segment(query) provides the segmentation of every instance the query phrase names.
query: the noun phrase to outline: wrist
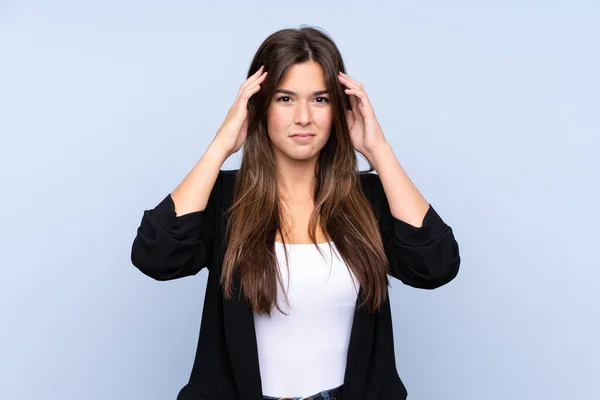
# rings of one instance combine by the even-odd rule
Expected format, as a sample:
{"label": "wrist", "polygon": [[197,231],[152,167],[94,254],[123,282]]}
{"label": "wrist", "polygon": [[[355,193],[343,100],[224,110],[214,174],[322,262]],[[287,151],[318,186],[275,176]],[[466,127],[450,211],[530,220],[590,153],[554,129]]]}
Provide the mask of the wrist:
{"label": "wrist", "polygon": [[375,165],[380,159],[385,158],[391,153],[393,153],[393,150],[391,146],[386,142],[378,147],[374,151],[370,152],[365,155],[368,160],[375,166]]}
{"label": "wrist", "polygon": [[226,148],[226,147],[222,145],[218,142],[217,141],[213,141],[209,146],[206,151],[206,153],[210,153],[211,156],[214,157],[221,159],[222,159],[223,163],[231,154]]}

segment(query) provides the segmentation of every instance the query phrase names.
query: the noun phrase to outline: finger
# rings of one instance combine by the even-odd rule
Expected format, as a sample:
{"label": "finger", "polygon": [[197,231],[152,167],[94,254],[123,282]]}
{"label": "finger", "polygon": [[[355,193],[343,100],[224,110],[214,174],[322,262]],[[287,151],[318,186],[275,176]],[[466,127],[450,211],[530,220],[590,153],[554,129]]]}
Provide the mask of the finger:
{"label": "finger", "polygon": [[350,86],[343,91],[349,96],[351,100],[351,104],[353,104],[353,112],[357,113],[356,118],[361,120],[362,116],[359,112],[358,108],[362,105],[361,101],[363,92],[366,95],[363,90],[357,87],[354,83],[350,83],[346,82],[345,85]]}
{"label": "finger", "polygon": [[368,97],[365,92],[361,90],[349,89],[345,89],[345,92],[349,94],[349,95],[353,95],[357,97],[362,105],[366,107],[370,107],[370,102],[368,99]]}
{"label": "finger", "polygon": [[251,81],[247,81],[245,84],[246,86],[241,90],[244,90],[248,88],[249,87],[254,87],[254,85],[262,83],[266,77],[268,72],[264,72],[259,76],[255,78]]}
{"label": "finger", "polygon": [[264,65],[263,65],[253,74],[247,79],[245,83],[247,82],[251,82],[255,81],[260,78],[263,74],[264,69]]}
{"label": "finger", "polygon": [[244,81],[240,86],[240,91],[245,89],[247,86],[252,85],[252,83],[261,77],[264,66],[261,66],[258,70]]}
{"label": "finger", "polygon": [[340,75],[339,78],[342,83],[347,87],[353,89],[362,89],[356,83],[346,77]]}
{"label": "finger", "polygon": [[359,103],[358,99],[355,95],[349,94],[351,105],[351,110],[354,116],[354,120],[356,121],[360,121],[362,117],[360,112],[359,109]]}
{"label": "finger", "polygon": [[249,87],[241,93],[240,98],[241,101],[242,99],[245,103],[252,95],[260,90],[260,84],[258,83],[253,86]]}
{"label": "finger", "polygon": [[241,94],[243,92],[249,88],[254,87],[254,85],[262,83],[266,77],[268,73],[269,72],[265,72],[258,76],[257,77],[253,76],[244,82],[241,86],[237,96],[236,97],[236,101],[237,101]]}
{"label": "finger", "polygon": [[249,80],[254,78],[260,75],[260,74],[263,70],[264,69],[264,65],[262,65],[247,79]]}
{"label": "finger", "polygon": [[363,86],[360,82],[346,74],[340,71],[340,76],[347,79],[348,80],[353,83],[357,86],[361,88],[363,88]]}
{"label": "finger", "polygon": [[234,112],[236,112],[241,109],[246,109],[249,98],[256,92],[260,89],[260,85],[256,85],[248,88],[239,92],[233,104]]}

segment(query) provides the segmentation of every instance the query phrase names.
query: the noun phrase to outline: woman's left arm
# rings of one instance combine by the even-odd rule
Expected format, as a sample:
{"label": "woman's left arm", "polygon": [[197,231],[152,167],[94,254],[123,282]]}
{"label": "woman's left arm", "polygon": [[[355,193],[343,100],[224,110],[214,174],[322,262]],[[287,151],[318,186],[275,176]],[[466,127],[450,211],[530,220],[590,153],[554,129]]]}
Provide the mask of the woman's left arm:
{"label": "woman's left arm", "polygon": [[412,182],[396,158],[391,147],[386,145],[369,154],[368,158],[378,173],[373,190],[380,210],[379,224],[385,250],[391,265],[391,275],[415,288],[433,289],[449,283],[458,273],[460,262],[459,247],[452,230],[425,199]]}
{"label": "woman's left arm", "polygon": [[413,184],[399,163],[385,137],[362,83],[340,71],[338,77],[340,84],[346,87],[344,91],[349,97],[351,107],[345,111],[349,135],[354,149],[364,155],[376,169],[378,175],[372,174],[372,192],[376,197],[375,202],[379,204],[380,214],[379,224],[387,257],[390,261],[392,275],[410,286],[428,289],[436,288],[449,282],[457,275],[460,262],[459,249],[451,228],[444,222]]}

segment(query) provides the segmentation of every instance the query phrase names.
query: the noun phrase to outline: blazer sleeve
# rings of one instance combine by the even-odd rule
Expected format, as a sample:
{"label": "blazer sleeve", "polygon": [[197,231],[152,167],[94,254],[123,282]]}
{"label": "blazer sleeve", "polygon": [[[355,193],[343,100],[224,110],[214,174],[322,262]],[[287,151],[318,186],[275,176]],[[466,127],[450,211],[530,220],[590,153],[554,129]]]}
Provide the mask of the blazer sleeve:
{"label": "blazer sleeve", "polygon": [[416,227],[394,217],[391,213],[388,201],[379,176],[375,174],[367,174],[372,176],[370,185],[384,247],[391,269],[390,275],[415,288],[432,289],[442,286],[454,279],[458,272],[460,264],[459,246],[454,236],[452,228],[446,224],[430,203],[421,227]]}
{"label": "blazer sleeve", "polygon": [[207,207],[203,210],[177,216],[174,203],[170,193],[157,205],[152,209],[144,211],[131,248],[131,261],[142,273],[159,281],[171,280],[197,274],[202,268],[211,264],[217,237],[217,208],[219,207],[222,188],[221,175],[221,170],[209,197]]}

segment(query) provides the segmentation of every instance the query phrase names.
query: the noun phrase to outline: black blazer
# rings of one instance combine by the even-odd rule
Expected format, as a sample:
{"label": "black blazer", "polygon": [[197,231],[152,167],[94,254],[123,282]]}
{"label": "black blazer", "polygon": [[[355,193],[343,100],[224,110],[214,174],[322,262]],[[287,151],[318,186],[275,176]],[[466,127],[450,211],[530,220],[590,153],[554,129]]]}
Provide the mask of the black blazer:
{"label": "black blazer", "polygon": [[[242,300],[223,300],[219,282],[224,255],[225,221],[221,214],[231,204],[236,170],[221,170],[210,195],[206,209],[176,217],[173,201],[169,193],[154,209],[144,211],[131,251],[131,262],[144,274],[160,281],[166,281],[196,274],[205,266],[209,271],[197,350],[189,382],[178,394],[177,400],[235,400],[262,400],[261,382],[252,310]],[[391,264],[391,275],[412,287],[434,289],[451,281],[457,274],[460,262],[459,249],[451,228],[443,221],[430,204],[421,227],[417,228],[392,216],[380,179],[375,173],[361,173],[360,178],[363,191],[371,203],[377,216],[386,254]],[[395,362],[391,313],[389,299],[375,316],[361,310],[355,312],[349,345],[344,381],[344,400],[406,399],[407,391],[398,375]],[[239,275],[234,281],[234,287],[239,289]],[[233,299],[238,299],[239,292],[234,291]]]}

